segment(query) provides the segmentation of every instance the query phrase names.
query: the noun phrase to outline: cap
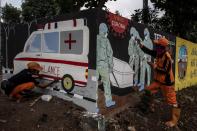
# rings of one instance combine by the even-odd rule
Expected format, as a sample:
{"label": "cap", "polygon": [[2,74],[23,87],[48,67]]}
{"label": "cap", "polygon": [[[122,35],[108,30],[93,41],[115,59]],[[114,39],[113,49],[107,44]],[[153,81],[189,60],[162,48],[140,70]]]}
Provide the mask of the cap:
{"label": "cap", "polygon": [[43,69],[38,63],[34,62],[29,62],[27,65],[28,69],[34,69],[40,71]]}
{"label": "cap", "polygon": [[157,40],[154,40],[154,43],[162,46],[168,46],[169,44],[169,42],[166,38],[162,37]]}

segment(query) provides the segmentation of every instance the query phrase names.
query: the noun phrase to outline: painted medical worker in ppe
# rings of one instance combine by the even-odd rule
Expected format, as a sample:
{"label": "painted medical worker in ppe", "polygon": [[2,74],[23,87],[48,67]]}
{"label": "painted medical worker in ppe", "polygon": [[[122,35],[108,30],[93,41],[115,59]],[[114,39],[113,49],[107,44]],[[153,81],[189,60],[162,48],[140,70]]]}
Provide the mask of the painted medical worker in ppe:
{"label": "painted medical worker in ppe", "polygon": [[[143,90],[145,85],[145,76],[147,70],[147,86],[151,85],[150,84],[151,74],[151,68],[149,64],[146,62],[151,62],[151,56],[145,53],[143,53],[143,54],[140,61],[141,61],[140,66],[141,64],[140,79],[140,85],[141,85],[139,90]],[[151,39],[150,38],[150,34],[148,29],[146,27],[144,30],[144,37],[145,37],[143,41],[143,45],[147,47],[148,49],[152,50],[153,48],[153,44]]]}
{"label": "painted medical worker in ppe", "polygon": [[131,39],[129,40],[128,53],[130,57],[129,62],[130,67],[134,70],[135,74],[134,79],[134,86],[138,86],[139,82],[138,84],[138,77],[139,71],[140,67],[139,69],[140,53],[142,52],[137,43],[136,39],[140,39],[141,41],[141,39],[138,32],[137,31],[134,27],[131,27],[130,31]]}
{"label": "painted medical worker in ppe", "polygon": [[111,90],[110,83],[110,73],[112,72],[113,68],[113,51],[111,47],[110,43],[107,37],[108,33],[108,29],[106,24],[105,23],[101,23],[99,27],[99,34],[97,36],[97,73],[98,77],[99,75],[101,76],[101,80],[103,83],[104,88],[105,102],[106,107],[110,107],[115,105],[115,101],[112,100]]}

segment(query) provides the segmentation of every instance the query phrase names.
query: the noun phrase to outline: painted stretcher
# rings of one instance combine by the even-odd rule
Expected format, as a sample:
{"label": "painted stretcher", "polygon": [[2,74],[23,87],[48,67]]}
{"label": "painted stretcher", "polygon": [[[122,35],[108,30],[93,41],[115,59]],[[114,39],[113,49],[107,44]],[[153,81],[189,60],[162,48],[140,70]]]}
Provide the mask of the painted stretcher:
{"label": "painted stretcher", "polygon": [[133,80],[134,72],[131,68],[128,63],[114,57],[113,58],[113,65],[114,63],[113,71],[114,72],[110,73],[110,80],[112,85],[119,88],[124,88],[133,86]]}

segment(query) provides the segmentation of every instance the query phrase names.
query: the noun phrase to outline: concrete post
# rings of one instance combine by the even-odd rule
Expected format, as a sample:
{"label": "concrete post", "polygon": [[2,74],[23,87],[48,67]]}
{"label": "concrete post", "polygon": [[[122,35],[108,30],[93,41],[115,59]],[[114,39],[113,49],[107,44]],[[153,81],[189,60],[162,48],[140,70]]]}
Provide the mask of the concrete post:
{"label": "concrete post", "polygon": [[1,33],[1,19],[2,11],[1,4],[1,0],[0,1],[0,83],[2,80],[2,43],[1,38],[2,40]]}
{"label": "concrete post", "polygon": [[99,114],[93,113],[85,112],[82,119],[81,124],[81,128],[82,126],[83,131],[91,131],[89,130],[94,131],[103,131],[107,130],[105,128],[105,120],[104,116]]}

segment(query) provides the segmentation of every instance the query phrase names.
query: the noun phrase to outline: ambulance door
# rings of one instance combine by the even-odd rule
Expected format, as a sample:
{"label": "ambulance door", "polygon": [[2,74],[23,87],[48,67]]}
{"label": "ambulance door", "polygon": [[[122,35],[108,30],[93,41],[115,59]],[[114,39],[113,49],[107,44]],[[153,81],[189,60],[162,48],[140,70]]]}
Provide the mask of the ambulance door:
{"label": "ambulance door", "polygon": [[43,72],[42,70],[43,75],[47,78],[61,78],[60,72],[59,70],[61,63],[58,62],[59,59],[60,61],[59,48],[59,31],[50,31],[48,30],[43,32],[42,51],[42,60],[43,60],[41,64],[43,68]]}
{"label": "ambulance door", "polygon": [[24,48],[24,57],[30,58],[30,62],[31,60],[31,58],[35,58],[35,59],[32,60],[36,61],[36,57],[37,58],[40,58],[41,56],[41,45],[42,37],[42,33],[40,30],[39,32],[35,32],[31,34],[30,38],[27,40],[26,45]]}

